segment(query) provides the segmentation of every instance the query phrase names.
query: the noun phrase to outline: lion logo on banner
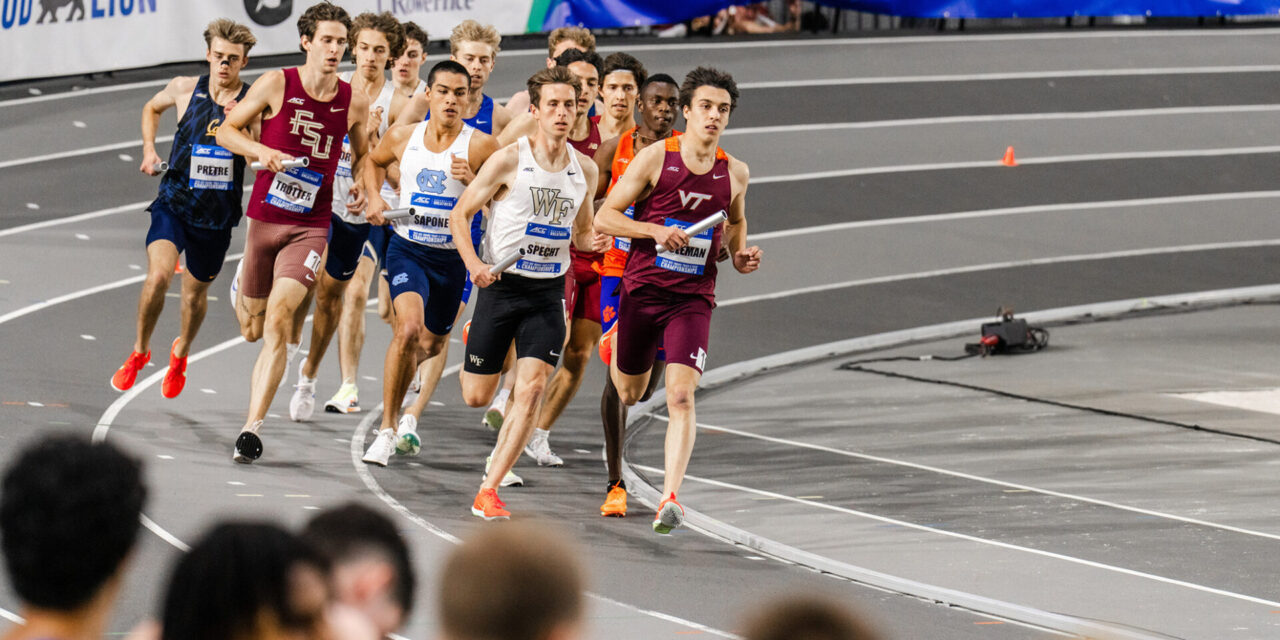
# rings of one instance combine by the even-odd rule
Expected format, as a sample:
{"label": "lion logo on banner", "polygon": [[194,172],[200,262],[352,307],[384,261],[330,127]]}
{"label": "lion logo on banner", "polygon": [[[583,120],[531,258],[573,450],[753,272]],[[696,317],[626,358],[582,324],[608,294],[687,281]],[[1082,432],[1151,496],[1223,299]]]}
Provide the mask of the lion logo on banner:
{"label": "lion logo on banner", "polygon": [[63,20],[70,21],[74,15],[78,12],[79,16],[78,20],[84,20],[86,12],[84,4],[84,0],[40,0],[42,12],[36,23],[38,24],[43,23],[46,16],[50,16],[50,23],[57,23],[57,16],[56,11],[68,5],[72,5],[72,9]]}

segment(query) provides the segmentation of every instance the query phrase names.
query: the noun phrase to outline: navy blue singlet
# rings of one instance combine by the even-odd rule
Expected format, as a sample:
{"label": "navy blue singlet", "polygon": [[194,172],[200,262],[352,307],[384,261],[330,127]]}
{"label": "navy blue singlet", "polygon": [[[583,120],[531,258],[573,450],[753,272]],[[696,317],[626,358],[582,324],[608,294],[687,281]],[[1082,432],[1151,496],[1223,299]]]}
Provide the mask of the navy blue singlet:
{"label": "navy blue singlet", "polygon": [[[209,76],[199,77],[186,111],[179,122],[169,159],[169,169],[161,178],[157,200],[162,201],[169,210],[193,227],[209,229],[224,229],[236,226],[242,215],[242,195],[245,159],[215,144],[217,128],[225,118],[224,106],[215,103],[209,90]],[[245,82],[235,100],[243,99],[250,85]]]}

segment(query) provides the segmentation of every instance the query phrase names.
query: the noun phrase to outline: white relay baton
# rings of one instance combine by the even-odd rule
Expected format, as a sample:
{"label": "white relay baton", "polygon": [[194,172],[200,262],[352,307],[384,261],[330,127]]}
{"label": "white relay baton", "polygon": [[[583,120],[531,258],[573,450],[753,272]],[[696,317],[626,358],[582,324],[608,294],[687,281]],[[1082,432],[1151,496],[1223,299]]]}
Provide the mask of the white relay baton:
{"label": "white relay baton", "polygon": [[[706,230],[726,220],[727,216],[725,211],[721,210],[683,230],[690,238],[694,237]],[[657,253],[663,253],[667,251],[666,247],[662,245],[657,245]]]}
{"label": "white relay baton", "polygon": [[156,173],[162,173],[168,170],[169,166],[167,162],[162,161],[160,162],[153,163],[152,168]]}
{"label": "white relay baton", "polygon": [[503,272],[508,268],[515,264],[525,253],[524,249],[520,249],[509,254],[497,263],[492,266],[490,270],[490,274],[497,275]]}
{"label": "white relay baton", "polygon": [[413,215],[413,208],[405,208],[391,209],[387,210],[382,213],[383,218],[389,221],[407,218]]}
{"label": "white relay baton", "polygon": [[[287,160],[282,162],[284,168],[289,169],[303,167],[307,167],[309,164],[309,158],[304,156],[304,157]],[[250,164],[251,168],[256,171],[260,171],[264,169],[265,165],[259,161],[255,161]]]}

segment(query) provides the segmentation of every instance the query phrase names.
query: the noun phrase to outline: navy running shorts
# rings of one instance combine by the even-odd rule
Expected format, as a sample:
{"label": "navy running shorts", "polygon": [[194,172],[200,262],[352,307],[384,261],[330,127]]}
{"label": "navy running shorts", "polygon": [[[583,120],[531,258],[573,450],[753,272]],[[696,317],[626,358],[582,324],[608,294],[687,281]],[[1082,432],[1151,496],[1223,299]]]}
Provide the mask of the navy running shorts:
{"label": "navy running shorts", "polygon": [[186,269],[194,278],[203,282],[210,282],[214,280],[222,268],[231,239],[232,229],[208,229],[191,226],[172,212],[167,205],[160,200],[156,200],[150,205],[151,222],[146,239],[146,247],[158,240],[167,240],[174,244],[180,253],[186,253]]}

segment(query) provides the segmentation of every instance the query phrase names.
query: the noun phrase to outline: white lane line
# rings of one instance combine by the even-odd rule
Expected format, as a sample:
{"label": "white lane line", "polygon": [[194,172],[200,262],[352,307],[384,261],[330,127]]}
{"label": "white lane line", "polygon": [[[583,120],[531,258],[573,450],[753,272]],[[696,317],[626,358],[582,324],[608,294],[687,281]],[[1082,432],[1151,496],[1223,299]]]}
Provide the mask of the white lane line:
{"label": "white lane line", "polygon": [[823,132],[850,129],[870,129],[943,125],[1066,120],[1082,120],[1120,118],[1141,118],[1195,115],[1213,115],[1280,112],[1280,104],[1259,104],[1255,105],[1234,105],[1195,107],[1179,107],[1063,112],[965,115],[866,121],[818,123],[732,128],[723,131],[722,136],[773,134],[778,133],[801,133],[815,131]]}
{"label": "white lane line", "polygon": [[[0,238],[30,231],[73,223],[128,212],[138,212],[144,209],[152,203],[154,199],[147,200],[90,212],[23,225],[6,229],[0,230]],[[251,184],[241,190],[246,193],[250,192],[253,188]]]}
{"label": "white lane line", "polygon": [[1061,78],[1123,77],[1161,75],[1217,74],[1240,73],[1272,73],[1280,71],[1280,65],[1236,65],[1228,66],[1161,67],[1145,68],[1073,69],[1033,71],[891,76],[744,82],[737,85],[741,89],[758,89],[825,86],[990,81]]}
{"label": "white lane line", "polygon": [[[1269,539],[1280,540],[1280,535],[1167,513],[1079,495],[1010,482],[912,462],[775,437],[719,426],[697,423],[698,428],[784,445],[835,454],[846,457],[911,468],[997,486],[1072,500],[1154,517]],[[654,418],[667,422],[669,417],[655,414]],[[802,499],[816,498],[812,496],[798,496]]]}
{"label": "white lane line", "polygon": [[[386,491],[377,481],[362,460],[365,436],[371,429],[376,421],[381,419],[383,406],[380,402],[356,427],[351,437],[350,446],[351,460],[357,475],[366,487],[371,492],[397,513],[431,534],[452,544],[461,544],[461,539],[418,515]],[[641,614],[715,636],[731,639],[740,640],[738,636],[706,625],[661,612],[647,609],[592,592],[586,592],[588,597]],[[458,363],[444,370],[441,378],[456,374],[462,367]]]}
{"label": "white lane line", "polygon": [[854,229],[949,221],[1041,213],[1158,206],[1180,204],[1280,198],[1280,190],[1235,192],[1088,202],[1022,206],[892,218],[884,218],[836,223],[750,234],[750,241],[765,240]]}
{"label": "white lane line", "polygon": [[[130,148],[141,148],[142,140],[137,140],[103,145],[48,154],[26,158],[21,158],[4,161],[0,161],[0,169],[16,166],[63,159],[85,155]],[[174,135],[158,136],[154,142],[161,143],[173,141]],[[122,157],[123,160],[131,160],[131,158]]]}
{"label": "white lane line", "polygon": [[839,289],[987,271],[1054,264],[1108,260],[1132,257],[1263,247],[1280,246],[1280,239],[1182,245],[1086,254],[1079,254],[1020,260],[1006,261],[868,278],[796,288],[777,292],[739,297],[717,302],[717,306],[725,307]]}
{"label": "white lane line", "polygon": [[[1181,580],[1034,548],[1021,546],[923,525],[829,504],[696,476],[686,475],[687,480],[774,499],[786,501],[868,519],[921,531],[1011,550],[1024,552],[1063,561],[1167,584],[1270,607],[1280,607],[1280,602],[1275,601]],[[637,468],[656,474],[662,474],[662,469],[641,465],[633,465]]]}
{"label": "white lane line", "polygon": [[[24,316],[59,304],[111,290],[142,282],[146,279],[146,274],[131,277],[54,297],[36,304],[21,308],[0,316],[0,325]],[[224,264],[243,257],[243,253],[228,254],[224,259]]]}

